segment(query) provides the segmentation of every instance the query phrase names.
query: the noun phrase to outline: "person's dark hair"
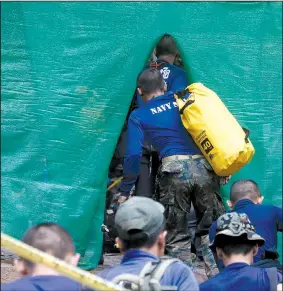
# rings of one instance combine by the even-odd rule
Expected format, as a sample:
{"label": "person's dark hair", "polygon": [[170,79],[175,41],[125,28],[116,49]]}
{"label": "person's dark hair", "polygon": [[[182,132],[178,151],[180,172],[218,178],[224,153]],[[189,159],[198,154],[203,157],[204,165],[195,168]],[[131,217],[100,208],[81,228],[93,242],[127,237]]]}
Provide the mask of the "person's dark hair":
{"label": "person's dark hair", "polygon": [[178,53],[178,49],[176,44],[172,37],[168,34],[165,34],[159,41],[156,46],[155,51],[156,57],[158,58],[163,55],[175,55]]}
{"label": "person's dark hair", "polygon": [[151,248],[157,241],[159,234],[163,232],[165,229],[165,221],[164,221],[160,228],[154,233],[149,236],[143,233],[139,233],[139,231],[138,230],[134,230],[132,231],[133,237],[133,239],[129,240],[122,240],[121,238],[122,244],[122,246],[125,251],[130,249],[147,248]]}
{"label": "person's dark hair", "polygon": [[[71,253],[72,255],[75,251],[74,244],[72,239],[68,232],[60,226],[54,223],[40,223],[28,229],[24,235],[22,241],[27,244],[42,251],[52,255],[57,258],[64,260],[67,254]],[[31,268],[34,264],[24,259],[23,261]]]}
{"label": "person's dark hair", "polygon": [[140,88],[143,94],[149,94],[154,93],[159,90],[163,90],[164,86],[164,81],[160,71],[154,68],[148,68],[150,69],[146,69],[139,74],[137,80],[137,88]]}
{"label": "person's dark hair", "polygon": [[228,257],[234,254],[241,254],[245,255],[249,253],[252,249],[254,247],[257,245],[257,241],[255,241],[249,240],[242,236],[237,237],[233,237],[224,235],[220,234],[222,235],[217,236],[217,240],[215,244],[217,248],[221,249],[224,253]]}
{"label": "person's dark hair", "polygon": [[253,200],[254,200],[261,196],[260,194],[260,190],[257,184],[257,183],[252,180],[240,180],[233,183],[230,190],[230,201],[233,203],[235,203],[241,199],[246,198]]}

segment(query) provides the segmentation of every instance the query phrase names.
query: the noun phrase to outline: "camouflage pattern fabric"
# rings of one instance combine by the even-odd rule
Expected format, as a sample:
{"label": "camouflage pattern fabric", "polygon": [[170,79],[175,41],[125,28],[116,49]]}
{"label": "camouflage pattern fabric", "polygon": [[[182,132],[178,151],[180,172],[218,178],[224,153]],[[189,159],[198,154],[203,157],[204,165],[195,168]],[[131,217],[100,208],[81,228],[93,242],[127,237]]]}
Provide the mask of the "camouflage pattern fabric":
{"label": "camouflage pattern fabric", "polygon": [[209,247],[209,235],[205,235],[201,237],[201,247],[200,247],[202,252],[203,258],[205,265],[205,271],[208,278],[209,278],[219,273],[219,270],[216,263],[213,252],[212,251]]}
{"label": "camouflage pattern fabric", "polygon": [[256,241],[259,245],[260,246],[264,244],[264,240],[260,235],[256,234],[255,229],[251,222],[246,214],[242,213],[230,212],[232,213],[227,213],[223,215],[217,219],[217,224],[216,235],[214,240],[210,245],[210,247],[214,250],[217,244],[217,237],[219,237],[219,235],[224,235],[234,237],[238,237],[243,236],[243,239],[251,240]]}
{"label": "camouflage pattern fabric", "polygon": [[[216,175],[208,162],[203,158],[194,159],[191,157],[188,159],[163,162],[159,170],[156,188],[155,199],[165,206],[166,227],[168,231],[166,249],[167,253],[189,263],[194,261],[194,256],[190,253],[191,247],[191,235],[188,231],[188,211],[192,202],[194,206],[197,220],[197,223],[195,235],[200,237],[208,234],[209,228],[214,221],[226,211],[219,193],[220,189],[220,178]],[[200,245],[202,253],[205,248],[208,249],[208,240],[205,247],[203,243]]]}

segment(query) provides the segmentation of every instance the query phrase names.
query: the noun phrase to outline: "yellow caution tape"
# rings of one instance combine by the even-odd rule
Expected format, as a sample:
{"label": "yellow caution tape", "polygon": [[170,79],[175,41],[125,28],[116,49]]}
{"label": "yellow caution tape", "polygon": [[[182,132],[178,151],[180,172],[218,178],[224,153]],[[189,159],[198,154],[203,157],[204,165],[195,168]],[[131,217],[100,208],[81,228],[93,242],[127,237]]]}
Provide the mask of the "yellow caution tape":
{"label": "yellow caution tape", "polygon": [[110,185],[107,189],[108,190],[109,190],[121,182],[123,178],[123,176],[119,178]]}
{"label": "yellow caution tape", "polygon": [[38,264],[42,264],[55,270],[79,282],[84,285],[97,290],[117,291],[125,291],[127,290],[110,282],[108,282],[99,277],[94,275],[89,272],[83,270],[68,264],[65,262],[50,255],[28,245],[5,234],[1,232],[1,246],[7,248],[11,251],[17,254],[18,256]]}

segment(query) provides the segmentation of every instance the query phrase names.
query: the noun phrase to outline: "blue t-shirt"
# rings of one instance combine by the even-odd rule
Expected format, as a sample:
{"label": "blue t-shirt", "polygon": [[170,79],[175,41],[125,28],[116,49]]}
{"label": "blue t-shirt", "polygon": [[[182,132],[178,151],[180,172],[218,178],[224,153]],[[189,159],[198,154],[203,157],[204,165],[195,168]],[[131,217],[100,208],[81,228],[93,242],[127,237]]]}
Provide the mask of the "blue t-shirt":
{"label": "blue t-shirt", "polygon": [[[130,250],[126,252],[120,264],[104,270],[98,273],[97,275],[109,281],[118,275],[123,274],[131,274],[138,275],[141,271],[145,264],[150,261],[157,262],[159,261],[159,258],[147,252],[135,249],[137,250]],[[181,262],[177,262],[168,267],[160,281],[161,285],[172,286],[177,286],[179,291],[198,291],[199,289],[198,284],[195,277],[190,268]]]}
{"label": "blue t-shirt", "polygon": [[[1,291],[68,291],[81,291],[81,284],[68,278],[63,276],[47,275],[42,275],[38,276],[26,276],[22,278],[6,284],[1,284]],[[88,289],[83,289],[86,290]]]}
{"label": "blue t-shirt", "polygon": [[192,155],[201,154],[201,152],[196,145],[190,135],[184,127],[181,120],[177,103],[176,104],[173,92],[168,92],[163,95],[154,98],[145,103],[143,106],[133,111],[130,115],[128,122],[126,154],[124,161],[124,166],[123,179],[120,188],[121,194],[127,197],[136,180],[139,173],[140,159],[142,152],[142,146],[146,137],[149,141],[158,152],[159,154],[159,159],[169,156],[176,155]]}
{"label": "blue t-shirt", "polygon": [[[264,245],[260,247],[258,253],[254,258],[254,262],[260,261],[261,256],[265,250],[272,249],[277,250],[277,231],[282,231],[282,208],[276,206],[270,205],[254,204],[251,200],[247,199],[242,199],[237,202],[231,212],[243,213],[247,214],[249,219],[256,229],[256,233],[263,237],[265,241]],[[217,225],[215,221],[211,226],[209,232],[209,238],[211,243],[213,241],[216,233]]]}
{"label": "blue t-shirt", "polygon": [[266,269],[251,266],[245,263],[234,263],[227,266],[223,271],[211,278],[204,282],[200,284],[200,291],[262,291],[270,291],[270,280],[265,270]]}
{"label": "blue t-shirt", "polygon": [[[155,62],[150,63],[154,65],[155,63],[158,65],[157,68],[161,73],[165,82],[167,85],[167,91],[170,91],[175,92],[182,89],[186,88],[188,86],[188,82],[187,75],[185,71],[179,67],[168,63],[168,62],[161,59],[159,59]],[[143,105],[144,105],[144,103],[141,98],[141,97],[137,92],[137,99],[138,105],[139,107]],[[150,67],[155,67],[151,65]]]}

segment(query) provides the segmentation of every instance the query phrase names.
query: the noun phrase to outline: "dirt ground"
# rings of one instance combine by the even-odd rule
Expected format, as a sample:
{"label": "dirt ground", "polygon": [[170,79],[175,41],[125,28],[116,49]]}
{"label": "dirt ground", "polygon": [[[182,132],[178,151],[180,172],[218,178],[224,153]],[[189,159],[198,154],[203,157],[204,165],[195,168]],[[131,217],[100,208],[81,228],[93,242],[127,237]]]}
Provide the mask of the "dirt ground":
{"label": "dirt ground", "polygon": [[[12,261],[12,259],[8,259],[4,260],[1,259],[1,283],[7,283],[19,278],[18,274],[15,272],[14,267]],[[103,265],[99,265],[96,269],[91,271],[91,273],[97,273],[97,272],[102,270],[115,264],[119,264],[121,259],[121,255],[117,254],[105,254],[104,257],[104,263]],[[194,272],[199,283],[200,283],[207,279],[205,273],[204,268],[205,267],[200,264],[193,266],[193,272]]]}

